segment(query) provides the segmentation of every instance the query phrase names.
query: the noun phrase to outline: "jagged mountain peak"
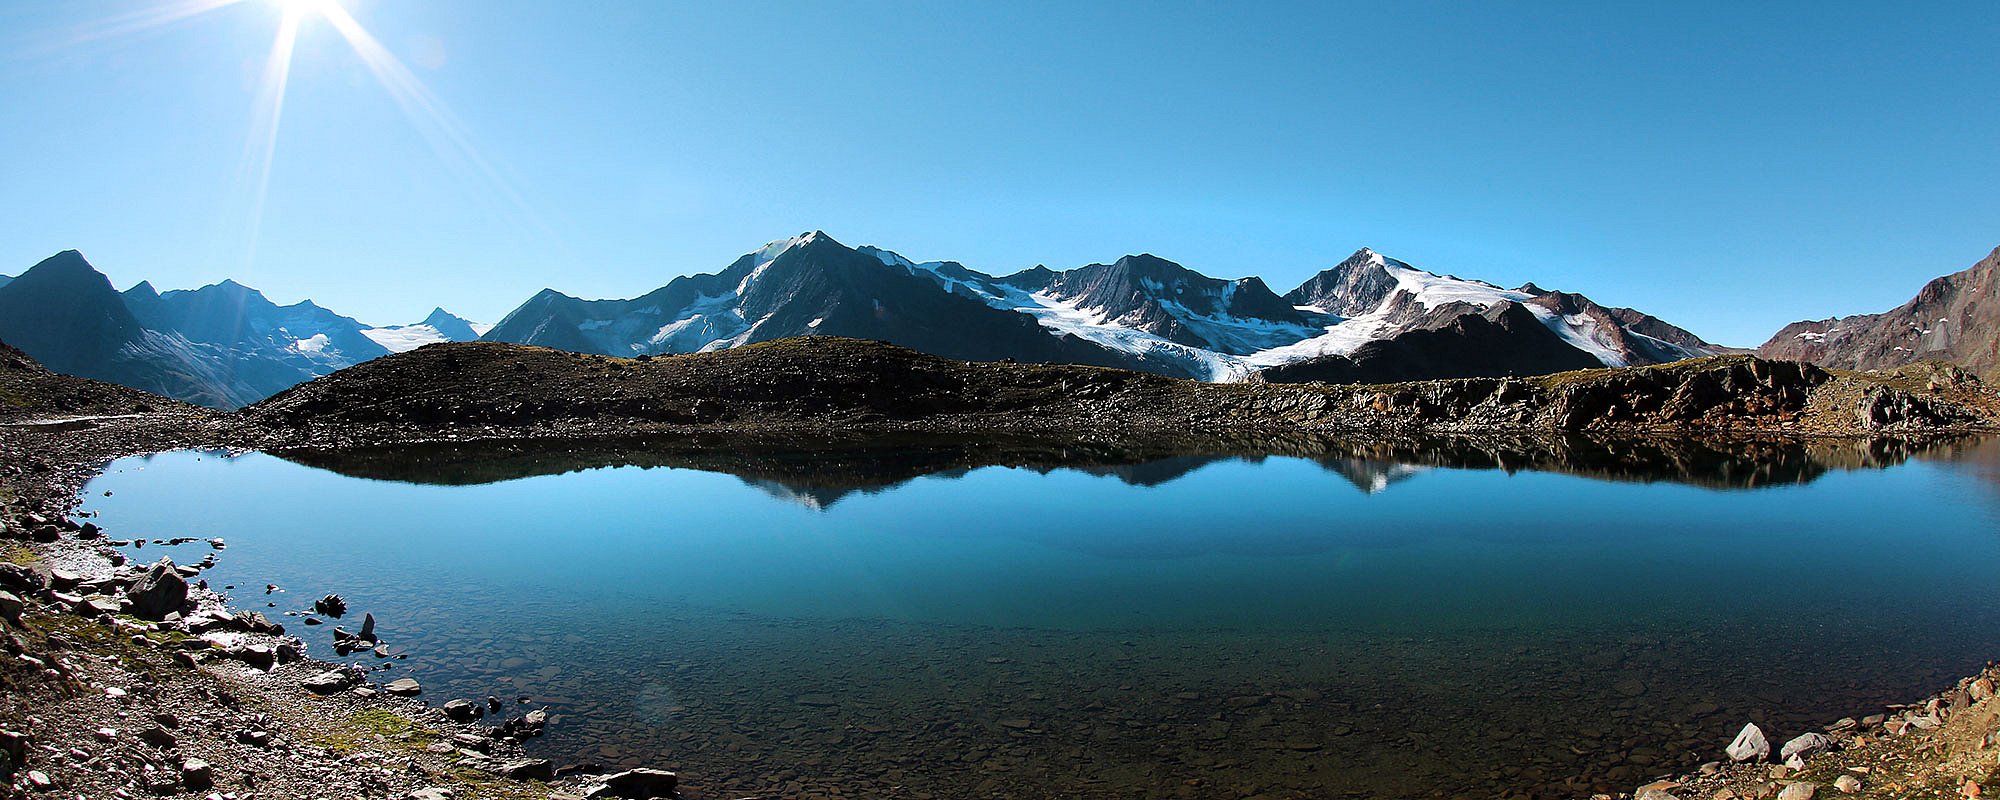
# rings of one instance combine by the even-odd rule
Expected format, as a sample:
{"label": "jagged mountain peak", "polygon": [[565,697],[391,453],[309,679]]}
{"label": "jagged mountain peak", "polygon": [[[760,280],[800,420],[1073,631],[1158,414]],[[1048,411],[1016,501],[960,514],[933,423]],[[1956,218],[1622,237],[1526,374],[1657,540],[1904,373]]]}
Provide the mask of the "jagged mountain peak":
{"label": "jagged mountain peak", "polygon": [[39,262],[16,278],[14,282],[59,281],[63,282],[84,281],[94,284],[100,281],[107,287],[111,286],[109,280],[99,272],[78,250],[71,249],[59,252]]}

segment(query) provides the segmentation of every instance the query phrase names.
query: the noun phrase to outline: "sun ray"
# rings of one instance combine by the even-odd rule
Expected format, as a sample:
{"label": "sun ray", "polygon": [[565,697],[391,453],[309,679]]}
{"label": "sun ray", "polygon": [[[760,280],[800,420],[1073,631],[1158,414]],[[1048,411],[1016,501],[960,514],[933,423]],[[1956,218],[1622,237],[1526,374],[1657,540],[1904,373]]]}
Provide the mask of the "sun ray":
{"label": "sun ray", "polygon": [[494,166],[480,154],[468,132],[418,77],[371,34],[343,7],[329,2],[322,15],[346,41],[395,102],[440,155],[459,162],[489,184],[533,224],[547,231],[545,223]]}
{"label": "sun ray", "polygon": [[246,0],[175,0],[145,7],[84,26],[66,43],[73,46],[101,39],[134,34],[166,26],[182,20],[241,3]]}
{"label": "sun ray", "polygon": [[239,171],[239,179],[251,182],[249,215],[244,231],[243,256],[246,268],[254,266],[256,250],[260,236],[294,53],[304,14],[304,8],[288,7],[283,15],[264,68],[250,134]]}

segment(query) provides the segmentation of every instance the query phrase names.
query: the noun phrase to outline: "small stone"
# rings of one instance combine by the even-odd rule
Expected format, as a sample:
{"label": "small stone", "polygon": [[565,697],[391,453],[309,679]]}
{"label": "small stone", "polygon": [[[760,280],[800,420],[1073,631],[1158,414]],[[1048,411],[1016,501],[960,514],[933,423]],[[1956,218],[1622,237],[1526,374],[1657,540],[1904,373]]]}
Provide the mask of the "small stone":
{"label": "small stone", "polygon": [[461,722],[467,722],[474,719],[476,706],[471,702],[464,699],[453,699],[443,705],[442,710],[447,718]]}
{"label": "small stone", "polygon": [[1680,800],[1674,795],[1668,790],[1679,788],[1680,784],[1675,782],[1662,780],[1638,787],[1634,793],[1634,800]]}
{"label": "small stone", "polygon": [[53,786],[52,780],[45,774],[39,771],[30,770],[26,774],[27,781],[30,786],[38,790],[47,790]]}
{"label": "small stone", "polygon": [[1803,782],[1787,784],[1777,795],[1778,800],[1812,800],[1816,794],[1817,784]]}
{"label": "small stone", "polygon": [[1990,678],[1982,677],[1971,683],[1968,689],[1969,697],[1975,702],[1984,700],[1993,696],[1995,692],[1995,684]]}
{"label": "small stone", "polygon": [[193,791],[201,791],[213,787],[213,773],[211,765],[203,760],[190,758],[183,762],[180,769],[182,782],[189,789]]}
{"label": "small stone", "polygon": [[397,696],[415,696],[421,694],[422,688],[418,681],[408,678],[403,678],[390,682],[383,687],[383,691]]}
{"label": "small stone", "polygon": [[1960,794],[1967,798],[1975,798],[1982,796],[1982,787],[1976,781],[1968,779],[1961,788]]}
{"label": "small stone", "polygon": [[178,743],[176,737],[162,727],[152,727],[141,732],[138,737],[146,743],[163,750],[175,748]]}
{"label": "small stone", "polygon": [[1861,783],[1859,779],[1851,775],[1842,775],[1834,781],[1834,788],[1841,792],[1850,794],[1859,792],[1861,789]]}

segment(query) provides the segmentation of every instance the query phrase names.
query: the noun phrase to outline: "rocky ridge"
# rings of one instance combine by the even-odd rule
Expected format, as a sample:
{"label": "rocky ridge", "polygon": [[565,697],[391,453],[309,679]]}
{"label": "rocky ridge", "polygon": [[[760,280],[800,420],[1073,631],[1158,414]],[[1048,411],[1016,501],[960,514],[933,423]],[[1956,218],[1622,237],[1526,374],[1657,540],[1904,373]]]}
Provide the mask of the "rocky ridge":
{"label": "rocky ridge", "polygon": [[387,442],[450,437],[575,436],[713,430],[737,433],[817,431],[1039,433],[1076,438],[1227,431],[1757,433],[1843,436],[1991,428],[2000,416],[2000,399],[1968,372],[1933,363],[1875,376],[1744,356],[1716,356],[1655,367],[1584,370],[1545,376],[1445,380],[1376,385],[1211,384],[1114,369],[952,361],[881,343],[808,336],[706,354],[625,360],[495,343],[438,345],[372,362],[295,388],[245,410],[239,419],[279,444],[341,440]]}

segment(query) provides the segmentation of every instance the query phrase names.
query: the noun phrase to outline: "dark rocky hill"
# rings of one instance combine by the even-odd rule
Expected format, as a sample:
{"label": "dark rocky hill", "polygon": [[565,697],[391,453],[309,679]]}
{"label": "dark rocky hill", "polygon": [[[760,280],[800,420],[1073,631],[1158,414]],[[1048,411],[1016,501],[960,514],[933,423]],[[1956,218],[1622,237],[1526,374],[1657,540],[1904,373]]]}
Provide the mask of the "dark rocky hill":
{"label": "dark rocky hill", "polygon": [[825,337],[800,337],[712,353],[625,360],[498,343],[443,344],[379,359],[295,388],[246,409],[244,419],[273,435],[275,444],[311,445],[436,439],[714,432],[728,436],[895,432],[1054,435],[1077,439],[1284,431],[1433,432],[1559,431],[1772,433],[1841,435],[1991,428],[2000,415],[2000,402],[1976,378],[1945,366],[1921,365],[1889,375],[1869,376],[1741,356],[1710,357],[1654,367],[1595,369],[1528,378],[1483,378],[1372,385],[1212,384],[1107,368],[956,361],[881,343]]}
{"label": "dark rocky hill", "polygon": [[181,402],[125,386],[52,372],[18,349],[0,341],[0,421],[51,420],[77,417],[159,413],[168,412],[195,413],[197,409]]}

